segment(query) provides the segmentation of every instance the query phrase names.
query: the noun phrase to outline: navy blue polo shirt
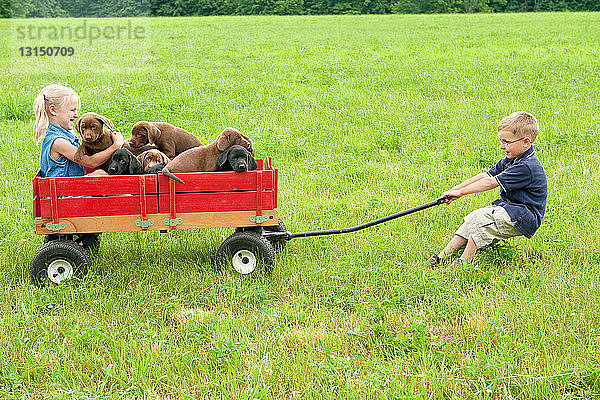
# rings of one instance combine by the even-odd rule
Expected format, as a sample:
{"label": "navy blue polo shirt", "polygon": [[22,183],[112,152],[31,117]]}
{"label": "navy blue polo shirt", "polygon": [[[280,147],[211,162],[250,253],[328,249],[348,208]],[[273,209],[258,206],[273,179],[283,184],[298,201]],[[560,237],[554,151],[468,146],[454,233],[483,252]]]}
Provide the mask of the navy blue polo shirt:
{"label": "navy blue polo shirt", "polygon": [[526,238],[531,238],[540,226],[545,212],[547,197],[547,178],[545,172],[532,147],[518,157],[511,159],[507,157],[501,160],[486,173],[495,178],[501,187],[500,198],[491,203],[503,207],[511,217],[512,221],[517,221],[515,226]]}

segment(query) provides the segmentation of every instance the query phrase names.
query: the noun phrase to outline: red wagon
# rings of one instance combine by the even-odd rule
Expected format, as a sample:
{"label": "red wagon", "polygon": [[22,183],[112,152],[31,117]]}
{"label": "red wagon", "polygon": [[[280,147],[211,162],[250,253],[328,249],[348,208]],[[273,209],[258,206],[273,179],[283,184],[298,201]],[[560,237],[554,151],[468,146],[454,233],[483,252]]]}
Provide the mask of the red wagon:
{"label": "red wagon", "polygon": [[98,246],[100,233],[108,232],[188,229],[226,227],[237,227],[236,231],[223,242],[217,253],[217,261],[234,266],[234,270],[242,274],[252,273],[258,267],[271,268],[276,250],[286,242],[281,236],[268,237],[265,232],[286,232],[277,210],[277,169],[273,168],[271,158],[266,156],[265,160],[257,160],[258,169],[247,172],[205,172],[176,174],[186,183],[180,184],[159,174],[98,177],[42,178],[38,174],[33,180],[33,210],[36,234],[45,235],[44,245],[37,250],[31,265],[31,277],[35,284],[42,284],[48,281],[58,283],[70,278],[83,276],[91,264],[88,250]]}

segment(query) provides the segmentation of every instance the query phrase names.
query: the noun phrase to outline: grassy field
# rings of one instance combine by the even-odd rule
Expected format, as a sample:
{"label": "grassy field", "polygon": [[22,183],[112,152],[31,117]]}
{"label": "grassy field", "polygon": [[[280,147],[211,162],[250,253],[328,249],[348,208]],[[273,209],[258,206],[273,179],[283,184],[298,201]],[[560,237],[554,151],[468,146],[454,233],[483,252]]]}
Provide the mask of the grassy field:
{"label": "grassy field", "polygon": [[[145,34],[141,39],[79,41],[18,38],[19,26],[77,26],[82,20],[1,21],[0,185],[0,399],[374,398],[409,399],[433,398],[578,399],[600,397],[600,177],[600,13],[564,14],[300,17],[239,17],[117,20],[87,20],[87,24],[143,26]],[[517,238],[477,255],[473,263],[456,270],[425,268],[426,260],[448,242],[466,213],[497,198],[498,190],[468,197],[355,234],[293,240],[277,258],[272,275],[247,278],[213,268],[213,255],[231,229],[150,233],[104,234],[91,271],[81,283],[37,290],[29,281],[29,264],[42,239],[33,233],[31,180],[39,167],[39,148],[32,142],[33,100],[43,86],[56,82],[71,86],[82,96],[82,112],[94,111],[110,117],[127,138],[135,121],[170,121],[209,142],[226,126],[236,127],[254,139],[259,158],[270,154],[279,170],[279,212],[293,232],[354,225],[433,200],[453,185],[492,166],[501,156],[496,131],[497,121],[515,110],[526,110],[537,116],[542,130],[534,147],[547,172],[550,187],[547,213],[541,228],[531,240]],[[18,48],[25,45],[74,46],[73,57],[21,57]]]}

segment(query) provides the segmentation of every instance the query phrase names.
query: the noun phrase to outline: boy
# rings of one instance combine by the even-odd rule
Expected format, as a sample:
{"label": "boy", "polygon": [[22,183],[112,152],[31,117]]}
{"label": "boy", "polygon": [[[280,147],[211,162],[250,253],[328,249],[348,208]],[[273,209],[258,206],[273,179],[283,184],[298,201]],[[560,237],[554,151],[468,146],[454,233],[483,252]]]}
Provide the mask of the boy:
{"label": "boy", "polygon": [[445,192],[440,196],[449,198],[446,203],[451,203],[464,195],[486,191],[500,186],[500,198],[492,202],[491,206],[478,209],[467,215],[453,238],[439,255],[435,253],[427,262],[432,268],[446,262],[444,257],[466,246],[463,253],[452,265],[457,266],[472,259],[476,251],[500,240],[522,235],[531,238],[540,225],[545,212],[547,196],[547,179],[543,167],[536,156],[532,145],[538,134],[538,124],[534,116],[522,111],[510,114],[498,124],[498,135],[501,148],[507,156],[501,160],[486,173],[480,173]]}

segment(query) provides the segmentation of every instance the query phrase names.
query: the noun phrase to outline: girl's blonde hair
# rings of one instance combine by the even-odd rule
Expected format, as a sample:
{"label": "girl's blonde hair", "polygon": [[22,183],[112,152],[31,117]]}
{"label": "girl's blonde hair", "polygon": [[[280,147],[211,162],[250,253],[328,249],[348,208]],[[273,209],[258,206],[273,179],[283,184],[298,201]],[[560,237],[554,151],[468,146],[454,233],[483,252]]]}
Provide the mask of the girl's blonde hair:
{"label": "girl's blonde hair", "polygon": [[43,88],[34,101],[33,105],[36,118],[33,131],[33,139],[37,144],[47,129],[49,124],[48,108],[51,104],[58,108],[70,100],[78,102],[77,103],[78,110],[80,107],[80,100],[79,95],[70,88],[56,84],[52,84]]}

